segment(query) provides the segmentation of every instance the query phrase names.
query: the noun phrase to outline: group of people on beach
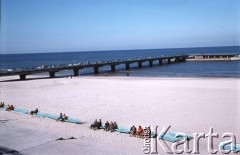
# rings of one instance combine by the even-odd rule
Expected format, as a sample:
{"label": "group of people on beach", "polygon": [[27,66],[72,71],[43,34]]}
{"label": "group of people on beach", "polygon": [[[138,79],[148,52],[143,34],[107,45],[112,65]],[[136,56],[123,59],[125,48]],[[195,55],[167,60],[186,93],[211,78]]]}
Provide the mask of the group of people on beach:
{"label": "group of people on beach", "polygon": [[59,118],[58,116],[57,121],[66,121],[68,118],[69,117],[64,114],[60,113]]}
{"label": "group of people on beach", "polygon": [[130,129],[130,137],[135,137],[142,138],[146,137],[147,134],[150,138],[151,134],[151,130],[150,127],[145,127],[145,129],[144,129],[139,125],[138,129],[133,125]]}
{"label": "group of people on beach", "polygon": [[96,118],[94,122],[92,123],[94,124],[91,124],[90,128],[94,130],[105,129],[103,130],[112,132],[116,130],[117,128],[118,130],[118,126],[116,122],[111,121],[110,124],[107,120],[104,125],[105,126],[102,126],[102,122],[101,119],[97,120]]}
{"label": "group of people on beach", "polygon": [[[69,117],[64,114],[60,113],[59,117],[55,120],[60,121],[66,121],[68,118]],[[36,114],[36,116],[38,112],[38,108],[36,108],[36,109],[30,112],[30,115]]]}
{"label": "group of people on beach", "polygon": [[[12,105],[8,105],[6,109],[6,111],[9,111],[14,110],[14,106]],[[5,105],[4,102],[0,102],[0,108],[4,108]]]}
{"label": "group of people on beach", "polygon": [[93,123],[94,124],[91,124],[90,128],[94,130],[101,129],[102,127],[102,122],[100,118],[99,121],[96,119],[95,120]]}
{"label": "group of people on beach", "polygon": [[[60,115],[57,119],[57,121],[66,121],[68,118],[69,117],[64,114],[60,113]],[[29,112],[30,115],[34,115],[35,114],[36,116],[39,111],[37,107],[36,109]],[[8,105],[6,109],[6,111],[9,111],[14,110],[14,106],[12,105]],[[0,102],[0,108],[4,108],[5,105],[4,102]]]}
{"label": "group of people on beach", "polygon": [[[60,113],[59,117],[55,120],[60,121],[66,121],[68,118],[69,117],[64,114]],[[38,108],[36,108],[36,109],[30,112],[30,115],[36,114],[36,116],[38,112]]]}
{"label": "group of people on beach", "polygon": [[[101,119],[97,120],[96,118],[95,120],[90,126],[91,129],[95,130],[104,129],[105,131],[109,131],[112,132],[119,128],[118,127],[117,123],[112,121],[109,123],[107,120],[103,127]],[[130,137],[132,137],[145,138],[146,136],[149,137],[151,136],[151,131],[150,126],[143,129],[142,126],[139,125],[137,129],[134,125],[130,128]]]}
{"label": "group of people on beach", "polygon": [[110,124],[107,120],[104,126],[104,130],[107,131],[111,131],[112,132],[116,130],[117,128],[118,130],[118,126],[116,122],[112,122],[111,120]]}
{"label": "group of people on beach", "polygon": [[[114,132],[118,127],[117,123],[112,121],[109,123],[110,122],[106,121],[103,127],[101,119],[97,120],[96,118],[95,121],[91,124],[90,128],[94,130],[104,129],[106,131]],[[134,125],[130,128],[130,137],[137,137],[142,138],[146,137],[146,134],[147,132],[150,137],[151,135],[151,131],[150,127],[145,127],[144,129],[139,125],[137,129]],[[58,116],[57,121],[66,121],[68,118],[69,117],[64,114],[60,113],[59,118]],[[36,114],[37,116],[38,111],[39,111],[37,107],[36,109],[32,111],[31,110],[29,114],[31,115]],[[12,105],[8,105],[8,108],[7,106],[6,111],[14,110],[14,106]],[[5,105],[4,102],[0,102],[0,108],[4,108]]]}

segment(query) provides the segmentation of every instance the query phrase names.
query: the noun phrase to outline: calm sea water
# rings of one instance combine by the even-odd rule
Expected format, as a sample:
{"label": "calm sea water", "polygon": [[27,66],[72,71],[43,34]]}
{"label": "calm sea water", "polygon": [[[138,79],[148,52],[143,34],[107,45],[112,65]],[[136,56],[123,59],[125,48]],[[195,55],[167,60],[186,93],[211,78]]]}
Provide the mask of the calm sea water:
{"label": "calm sea water", "polygon": [[[139,50],[131,50],[109,51],[80,52],[72,52],[52,53],[30,54],[10,54],[0,55],[0,69],[20,68],[31,67],[35,67],[43,65],[71,64],[81,62],[91,61],[110,60],[129,58],[147,57],[152,56],[169,55],[189,54],[204,53],[235,53],[240,54],[240,46],[236,46],[232,47],[222,47],[190,48],[168,49],[161,49]],[[143,68],[139,69],[137,68],[137,64],[130,64],[130,71],[125,71],[124,65],[120,65],[116,66],[117,70],[113,73],[110,72],[110,66],[102,67],[100,69],[100,76],[107,72],[109,76],[126,76],[126,72],[129,72],[131,76],[157,77],[161,76],[168,77],[230,77],[240,77],[240,61],[208,61],[204,62],[188,62],[166,65],[158,66],[157,61],[153,67],[148,67],[148,62],[143,63]],[[93,75],[93,68],[85,69],[79,71],[80,74],[86,76]],[[73,71],[62,71],[56,75],[71,75]]]}

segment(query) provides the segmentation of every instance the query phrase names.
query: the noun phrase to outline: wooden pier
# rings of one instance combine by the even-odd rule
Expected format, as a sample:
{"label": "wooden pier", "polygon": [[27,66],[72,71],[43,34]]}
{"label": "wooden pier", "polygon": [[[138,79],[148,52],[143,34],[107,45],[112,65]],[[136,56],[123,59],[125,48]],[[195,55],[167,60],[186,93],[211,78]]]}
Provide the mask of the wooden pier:
{"label": "wooden pier", "polygon": [[158,61],[159,66],[163,64],[161,63],[165,63],[167,64],[175,62],[175,63],[180,62],[185,62],[186,60],[189,56],[187,55],[177,55],[175,56],[167,56],[151,57],[145,58],[129,59],[125,59],[109,61],[102,61],[90,62],[74,64],[62,65],[42,66],[43,67],[32,68],[12,69],[5,71],[0,71],[0,77],[5,76],[19,75],[20,79],[21,80],[25,80],[27,75],[31,75],[32,74],[48,72],[50,78],[54,78],[55,77],[55,73],[60,71],[67,70],[73,70],[74,76],[79,76],[79,70],[86,68],[93,68],[94,70],[94,74],[98,74],[99,72],[99,68],[105,66],[111,66],[111,70],[113,73],[116,69],[115,66],[118,65],[124,64],[125,65],[125,69],[128,70],[130,69],[130,64],[137,63],[139,68],[143,67],[142,66],[143,62],[148,62],[150,67],[153,66],[153,61]]}

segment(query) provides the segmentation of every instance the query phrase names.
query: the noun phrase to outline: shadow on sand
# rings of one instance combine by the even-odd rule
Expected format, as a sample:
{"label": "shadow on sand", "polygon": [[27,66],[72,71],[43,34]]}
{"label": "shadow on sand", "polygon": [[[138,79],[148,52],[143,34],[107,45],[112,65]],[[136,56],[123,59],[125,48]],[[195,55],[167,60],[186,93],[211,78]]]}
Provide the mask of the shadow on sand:
{"label": "shadow on sand", "polygon": [[0,155],[5,155],[3,154],[12,155],[24,155],[15,150],[5,147],[0,146]]}

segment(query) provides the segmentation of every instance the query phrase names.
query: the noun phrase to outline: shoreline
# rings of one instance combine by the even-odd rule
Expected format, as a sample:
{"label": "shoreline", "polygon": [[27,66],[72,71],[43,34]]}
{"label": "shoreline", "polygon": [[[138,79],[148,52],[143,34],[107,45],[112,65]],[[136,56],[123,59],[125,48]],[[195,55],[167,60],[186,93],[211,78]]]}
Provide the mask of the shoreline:
{"label": "shoreline", "polygon": [[[103,72],[102,74],[98,75],[86,75],[76,76],[72,76],[72,79],[127,79],[147,79],[145,80],[157,79],[161,80],[162,79],[200,79],[239,79],[240,77],[240,76],[119,76],[111,75],[105,76]],[[20,80],[18,75],[13,75],[15,76],[10,76],[0,77],[0,83],[3,82],[23,81],[40,80],[60,79],[71,79],[70,77],[68,78],[66,77],[70,75],[64,75],[53,78],[48,77],[48,75],[28,75],[28,78],[25,80]]]}

